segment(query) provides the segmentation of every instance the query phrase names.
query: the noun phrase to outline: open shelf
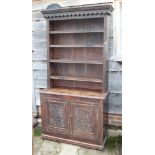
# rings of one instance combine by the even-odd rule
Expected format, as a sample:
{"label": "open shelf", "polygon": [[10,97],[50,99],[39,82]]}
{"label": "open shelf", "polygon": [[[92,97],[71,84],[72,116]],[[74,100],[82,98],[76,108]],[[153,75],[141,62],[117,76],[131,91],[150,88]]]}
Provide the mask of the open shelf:
{"label": "open shelf", "polygon": [[48,32],[51,34],[64,34],[77,33],[101,33],[99,32],[103,33],[104,31],[104,29],[96,29],[90,30],[86,29],[88,30],[66,30],[52,31]]}
{"label": "open shelf", "polygon": [[74,60],[87,61],[92,61],[103,62],[103,60],[105,56],[104,52],[103,54],[104,49],[102,48],[50,48],[49,59],[64,60],[72,60],[76,61]]}
{"label": "open shelf", "polygon": [[50,76],[50,79],[55,79],[68,80],[79,81],[83,81],[96,82],[102,83],[102,79],[89,78],[83,77],[75,77],[61,76]]}
{"label": "open shelf", "polygon": [[76,20],[78,19],[67,20],[63,21],[64,20],[50,21],[49,30],[52,31],[62,31],[69,30],[73,31],[80,30],[91,30],[89,31],[93,30],[91,31],[98,29],[103,29],[104,27],[104,19],[100,18],[94,18],[90,19],[89,18],[85,19]]}
{"label": "open shelf", "polygon": [[69,45],[65,44],[66,45],[50,45],[50,47],[54,47],[61,48],[59,47],[63,48],[67,47],[65,48],[72,47],[76,47],[74,48],[78,47],[76,48],[83,47],[98,47],[102,48],[105,47],[101,44],[102,45],[86,45],[78,44],[80,45],[76,44],[67,44]]}
{"label": "open shelf", "polygon": [[76,63],[80,64],[78,63],[91,64],[103,64],[103,62],[101,61],[89,61],[75,60],[71,60],[57,59],[50,59],[50,62],[57,63]]}
{"label": "open shelf", "polygon": [[[101,64],[97,65],[91,64],[77,63],[79,64],[71,63],[50,63],[50,68],[51,68],[49,76],[50,80],[54,80],[55,81],[51,83],[54,85],[54,82],[58,82],[56,83],[58,84],[62,83],[60,84],[62,85],[66,83],[67,84],[70,86],[74,87],[75,85],[78,87],[92,88],[92,89],[96,87],[97,88],[98,86],[100,89],[102,85],[103,75],[103,65]],[[89,83],[90,83],[90,85],[86,85]],[[96,82],[97,87],[95,85]],[[65,86],[67,86],[66,84]]]}

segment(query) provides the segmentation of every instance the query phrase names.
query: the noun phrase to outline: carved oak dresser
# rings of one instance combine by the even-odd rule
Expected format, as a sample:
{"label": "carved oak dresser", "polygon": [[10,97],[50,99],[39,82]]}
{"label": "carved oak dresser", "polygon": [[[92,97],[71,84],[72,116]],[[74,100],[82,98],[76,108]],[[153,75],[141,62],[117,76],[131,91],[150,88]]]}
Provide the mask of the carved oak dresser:
{"label": "carved oak dresser", "polygon": [[73,7],[62,7],[58,5],[49,6],[47,9],[41,11],[47,22],[47,29],[48,69],[48,88],[41,90],[41,106],[42,128],[43,131],[42,138],[52,140],[83,146],[94,149],[103,149],[106,136],[106,129],[104,125],[104,106],[106,102],[108,94],[107,83],[107,75],[106,70],[107,66],[109,45],[108,32],[108,18],[113,10],[112,5],[99,4],[94,5],[85,5]]}

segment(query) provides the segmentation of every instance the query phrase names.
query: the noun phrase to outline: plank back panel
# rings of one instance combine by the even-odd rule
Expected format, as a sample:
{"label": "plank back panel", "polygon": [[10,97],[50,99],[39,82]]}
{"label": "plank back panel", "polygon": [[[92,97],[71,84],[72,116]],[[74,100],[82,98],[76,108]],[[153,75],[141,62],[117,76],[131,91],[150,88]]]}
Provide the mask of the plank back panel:
{"label": "plank back panel", "polygon": [[103,59],[103,49],[101,48],[51,48],[50,51],[50,59],[57,59],[74,60],[81,60],[98,61],[102,61]]}
{"label": "plank back panel", "polygon": [[79,81],[63,80],[51,80],[52,86],[55,87],[69,88],[77,90],[77,89],[86,90],[92,90],[98,92],[102,92],[102,84],[100,83],[91,82]]}
{"label": "plank back panel", "polygon": [[50,35],[51,39],[50,38],[50,42],[51,40],[50,45],[62,45],[67,44],[71,45],[69,44],[74,45],[78,44],[87,45],[99,45],[103,44],[103,33],[99,33],[97,32],[95,33],[79,33],[71,34],[73,33],[65,34],[56,34]]}
{"label": "plank back panel", "polygon": [[52,69],[51,70],[50,76],[51,75],[59,76],[63,76],[80,77],[85,77],[94,78],[98,78],[102,79],[103,73],[103,65],[94,65],[88,64],[90,65],[86,64],[65,64],[65,65],[62,63],[58,64],[60,63],[54,63],[50,64]]}
{"label": "plank back panel", "polygon": [[50,31],[54,31],[69,30],[85,30],[90,29],[88,30],[97,29],[103,29],[104,25],[104,21],[103,17],[102,19],[95,18],[97,19],[93,18],[95,19],[79,19],[81,20],[77,19],[65,20],[66,21],[60,20],[62,21],[50,21]]}

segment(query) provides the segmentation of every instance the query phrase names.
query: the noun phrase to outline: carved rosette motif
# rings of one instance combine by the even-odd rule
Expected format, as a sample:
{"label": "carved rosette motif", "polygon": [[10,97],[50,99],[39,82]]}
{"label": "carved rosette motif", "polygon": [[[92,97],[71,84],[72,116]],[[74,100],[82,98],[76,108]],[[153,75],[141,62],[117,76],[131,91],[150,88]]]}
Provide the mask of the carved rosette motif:
{"label": "carved rosette motif", "polygon": [[53,104],[49,104],[49,109],[48,107],[49,113],[49,126],[61,128],[65,128],[65,116],[64,118],[65,114],[64,107],[62,104],[55,103],[51,103]]}
{"label": "carved rosette motif", "polygon": [[74,123],[74,129],[76,130],[88,132],[93,132],[93,109],[91,108],[83,108],[75,107],[74,120],[75,118]]}

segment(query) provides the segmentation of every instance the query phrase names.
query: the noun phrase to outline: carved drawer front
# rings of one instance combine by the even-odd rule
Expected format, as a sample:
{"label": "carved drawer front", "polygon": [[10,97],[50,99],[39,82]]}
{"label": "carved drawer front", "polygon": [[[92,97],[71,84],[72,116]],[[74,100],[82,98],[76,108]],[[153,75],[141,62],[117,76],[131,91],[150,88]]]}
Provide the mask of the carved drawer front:
{"label": "carved drawer front", "polygon": [[72,115],[72,133],[73,137],[77,138],[78,139],[82,139],[87,141],[88,140],[96,141],[98,139],[98,135],[97,131],[96,124],[99,123],[97,119],[97,106],[96,104],[78,103],[71,103],[72,111],[71,117]]}
{"label": "carved drawer front", "polygon": [[66,102],[52,100],[48,100],[47,103],[47,115],[46,115],[48,130],[49,131],[57,133],[65,134],[68,133],[68,113]]}

